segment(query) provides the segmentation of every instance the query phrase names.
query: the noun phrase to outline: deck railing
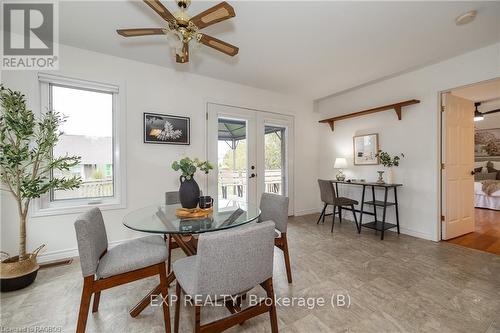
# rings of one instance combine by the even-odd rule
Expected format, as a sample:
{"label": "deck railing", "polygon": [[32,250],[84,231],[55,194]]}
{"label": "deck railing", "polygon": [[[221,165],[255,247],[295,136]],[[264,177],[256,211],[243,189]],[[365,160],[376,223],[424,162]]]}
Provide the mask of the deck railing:
{"label": "deck railing", "polygon": [[[248,177],[247,172],[243,172],[227,170],[219,170],[219,187],[223,198],[227,198],[228,194],[228,188],[232,188],[232,194],[242,198],[246,190],[246,186]],[[265,191],[269,193],[273,193],[280,194],[283,186],[282,181],[282,174],[280,169],[273,170],[265,170],[264,180],[265,186]]]}

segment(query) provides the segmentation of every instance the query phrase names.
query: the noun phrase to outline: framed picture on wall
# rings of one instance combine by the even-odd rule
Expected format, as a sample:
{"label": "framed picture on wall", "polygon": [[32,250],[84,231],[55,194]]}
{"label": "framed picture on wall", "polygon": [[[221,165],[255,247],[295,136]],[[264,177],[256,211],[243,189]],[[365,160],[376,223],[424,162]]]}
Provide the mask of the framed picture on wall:
{"label": "framed picture on wall", "polygon": [[494,128],[490,129],[475,129],[475,161],[500,161],[500,128]]}
{"label": "framed picture on wall", "polygon": [[186,145],[190,145],[190,117],[185,117],[151,113],[144,113],[143,121],[144,133],[144,143],[169,144]]}
{"label": "framed picture on wall", "polygon": [[354,165],[375,165],[379,164],[379,159],[377,155],[379,150],[378,139],[378,134],[366,134],[368,135],[355,136],[353,137],[354,157]]}

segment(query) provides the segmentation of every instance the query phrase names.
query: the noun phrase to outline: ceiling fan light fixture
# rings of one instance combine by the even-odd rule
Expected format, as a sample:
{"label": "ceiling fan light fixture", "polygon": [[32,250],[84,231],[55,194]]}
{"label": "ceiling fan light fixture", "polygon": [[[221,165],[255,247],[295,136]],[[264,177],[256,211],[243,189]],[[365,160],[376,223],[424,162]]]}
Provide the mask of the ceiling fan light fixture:
{"label": "ceiling fan light fixture", "polygon": [[480,112],[479,113],[478,108],[481,104],[481,102],[477,102],[475,103],[474,104],[475,108],[474,117],[474,122],[481,121],[484,119],[484,115]]}
{"label": "ceiling fan light fixture", "polygon": [[476,111],[474,116],[474,120],[475,122],[484,120],[484,115],[483,115],[480,113]]}
{"label": "ceiling fan light fixture", "polygon": [[190,19],[191,18],[187,13],[185,9],[180,9],[180,10],[176,12],[173,14],[176,19],[180,25],[184,25],[187,26]]}
{"label": "ceiling fan light fixture", "polygon": [[473,21],[477,15],[477,11],[475,10],[471,10],[457,17],[455,20],[456,25],[458,26],[467,24]]}
{"label": "ceiling fan light fixture", "polygon": [[173,14],[162,4],[160,0],[143,0],[147,5],[163,18],[166,24],[163,28],[149,28],[119,29],[115,32],[124,37],[130,37],[154,35],[166,35],[170,47],[175,53],[176,62],[181,63],[185,63],[189,62],[189,44],[194,39],[193,45],[204,44],[204,45],[231,56],[238,54],[239,48],[235,46],[208,35],[199,32],[201,29],[236,16],[232,6],[224,1],[192,17],[186,11],[192,0],[175,0],[179,10]]}

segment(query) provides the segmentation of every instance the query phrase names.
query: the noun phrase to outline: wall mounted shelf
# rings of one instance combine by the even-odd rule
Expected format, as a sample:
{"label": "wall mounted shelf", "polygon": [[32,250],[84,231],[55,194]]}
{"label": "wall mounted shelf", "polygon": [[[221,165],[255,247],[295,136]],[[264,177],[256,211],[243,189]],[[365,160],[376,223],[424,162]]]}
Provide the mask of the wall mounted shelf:
{"label": "wall mounted shelf", "polygon": [[407,106],[420,103],[420,101],[415,99],[411,99],[413,100],[408,100],[396,103],[374,108],[353,113],[343,115],[326,119],[320,120],[319,123],[327,123],[330,125],[332,132],[334,129],[334,123],[337,121],[357,117],[379,112],[390,110],[394,110],[399,120],[403,117],[401,112],[402,108]]}

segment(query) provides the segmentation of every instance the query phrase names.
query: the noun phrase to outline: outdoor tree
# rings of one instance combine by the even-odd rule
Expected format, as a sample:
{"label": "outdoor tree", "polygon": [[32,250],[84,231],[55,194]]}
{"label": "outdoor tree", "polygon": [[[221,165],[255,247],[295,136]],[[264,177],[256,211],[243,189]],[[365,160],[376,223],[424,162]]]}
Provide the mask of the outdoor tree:
{"label": "outdoor tree", "polygon": [[[281,138],[278,134],[273,132],[265,135],[265,170],[274,170],[281,169],[282,161],[282,155]],[[235,150],[229,149],[224,156],[220,167],[233,170],[233,161],[234,163],[234,171],[241,171],[247,169],[247,145],[246,140],[237,141]],[[233,152],[234,154],[234,161],[233,158]]]}
{"label": "outdoor tree", "polygon": [[282,145],[281,137],[276,132],[272,132],[265,135],[265,166],[266,170],[272,170],[281,169],[282,165],[282,150],[281,143]]}

